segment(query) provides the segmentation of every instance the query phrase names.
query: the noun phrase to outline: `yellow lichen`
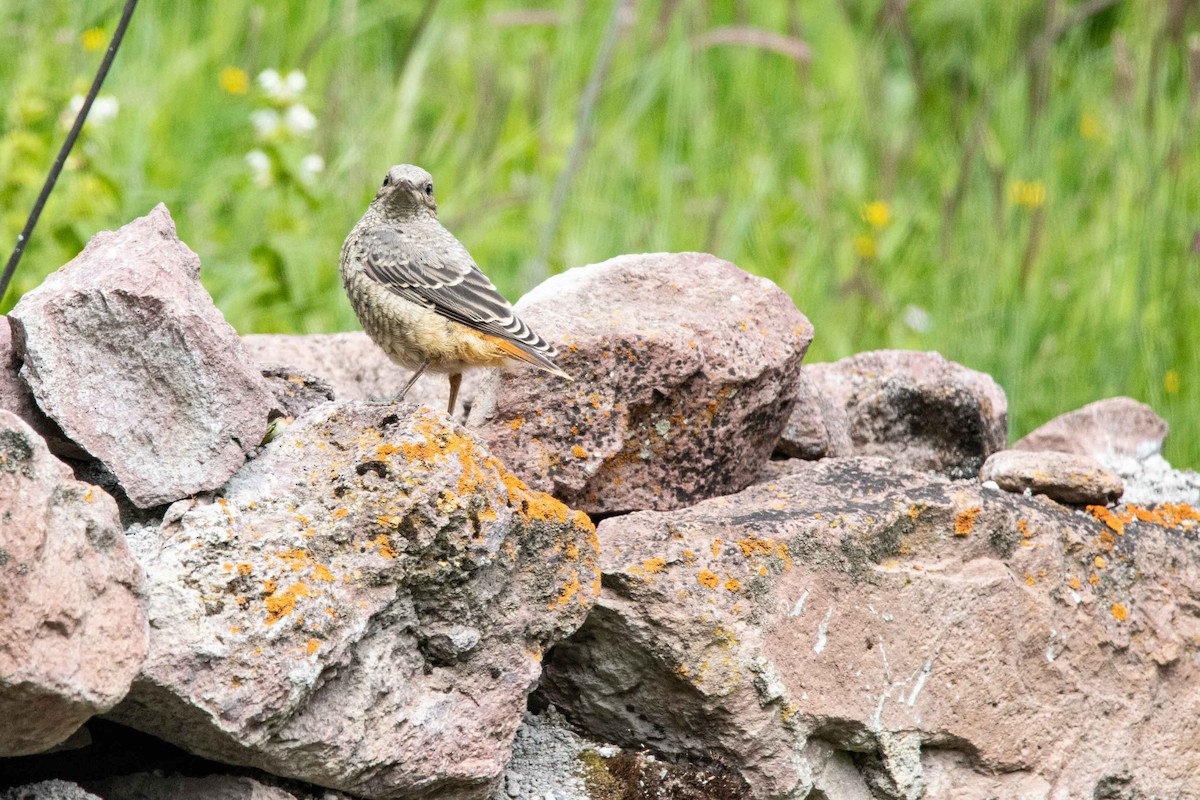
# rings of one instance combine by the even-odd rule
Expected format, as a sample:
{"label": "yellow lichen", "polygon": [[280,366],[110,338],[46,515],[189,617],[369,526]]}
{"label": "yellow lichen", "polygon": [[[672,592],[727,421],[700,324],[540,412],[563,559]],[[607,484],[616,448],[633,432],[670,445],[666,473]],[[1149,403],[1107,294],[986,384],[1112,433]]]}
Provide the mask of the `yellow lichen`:
{"label": "yellow lichen", "polygon": [[264,600],[268,616],[265,624],[272,625],[284,617],[294,612],[298,597],[309,597],[309,590],[305,584],[297,582],[281,592],[274,592]]}
{"label": "yellow lichen", "polygon": [[332,515],[333,519],[338,520],[345,518],[349,515],[349,510],[345,508],[339,508],[334,511]]}
{"label": "yellow lichen", "polygon": [[314,638],[310,638],[307,642],[307,646],[306,647],[308,655],[312,655],[316,653],[320,646],[320,641]]}
{"label": "yellow lichen", "polygon": [[572,453],[575,457],[579,459],[583,459],[587,457],[587,452],[582,446],[578,445],[574,445],[572,448]]}
{"label": "yellow lichen", "polygon": [[719,577],[714,573],[707,569],[702,569],[698,575],[697,580],[703,586],[710,589],[715,589],[719,584]]}
{"label": "yellow lichen", "polygon": [[1128,610],[1124,605],[1118,602],[1113,604],[1111,611],[1112,616],[1117,620],[1123,622],[1128,618]]}
{"label": "yellow lichen", "polygon": [[731,578],[726,581],[725,586],[726,589],[731,592],[736,592],[741,589],[741,585],[739,581],[735,578]]}
{"label": "yellow lichen", "polygon": [[954,534],[955,536],[964,537],[970,534],[974,528],[976,517],[983,510],[978,505],[964,510],[956,516]]}
{"label": "yellow lichen", "polygon": [[649,574],[654,574],[662,571],[666,564],[665,559],[659,557],[643,560],[642,565],[645,572]]}

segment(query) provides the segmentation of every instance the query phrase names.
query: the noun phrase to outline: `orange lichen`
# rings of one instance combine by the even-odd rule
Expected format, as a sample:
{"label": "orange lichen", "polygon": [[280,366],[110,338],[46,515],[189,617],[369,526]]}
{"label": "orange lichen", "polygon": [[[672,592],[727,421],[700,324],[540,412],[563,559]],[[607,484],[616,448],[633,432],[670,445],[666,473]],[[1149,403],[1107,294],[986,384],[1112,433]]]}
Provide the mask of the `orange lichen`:
{"label": "orange lichen", "polygon": [[712,555],[714,558],[719,557],[721,550],[723,542],[721,538],[717,538],[712,541],[711,548]]}
{"label": "orange lichen", "polygon": [[1079,591],[1081,588],[1081,580],[1077,577],[1072,577],[1068,582],[1068,584],[1072,590]]}
{"label": "orange lichen", "polygon": [[380,556],[389,559],[394,559],[398,552],[392,547],[388,535],[381,533],[373,540],[374,544],[378,547]]}
{"label": "orange lichen", "polygon": [[403,517],[391,515],[387,515],[383,516],[377,517],[376,522],[381,526],[396,529],[403,521]]}
{"label": "orange lichen", "polygon": [[1098,546],[1106,552],[1111,553],[1115,547],[1116,541],[1112,533],[1108,530],[1102,530],[1099,539]]}
{"label": "orange lichen", "polygon": [[690,563],[695,559],[695,555],[693,551],[688,549],[682,550],[682,555],[686,562]]}
{"label": "orange lichen", "polygon": [[1104,506],[1096,505],[1090,505],[1085,508],[1097,520],[1102,522],[1119,535],[1123,535],[1124,531],[1124,525],[1127,520],[1123,520]]}
{"label": "orange lichen", "polygon": [[[560,590],[559,595],[555,602],[551,607],[563,607],[579,592],[582,587],[576,570],[572,569],[570,572],[570,577],[563,585]],[[581,596],[581,601],[586,603],[586,599]]]}
{"label": "orange lichen", "polygon": [[325,566],[318,563],[314,563],[314,577],[319,580],[326,581],[333,581],[334,579],[332,572]]}
{"label": "orange lichen", "polygon": [[508,424],[513,431],[519,430],[523,425],[525,421],[523,417],[517,417],[512,419]]}
{"label": "orange lichen", "polygon": [[320,641],[314,638],[310,638],[307,642],[307,646],[306,647],[308,655],[312,655],[316,653],[320,646]]}
{"label": "orange lichen", "polygon": [[749,558],[754,555],[770,556],[775,550],[775,544],[772,540],[750,537],[736,542],[742,552],[743,558]]}
{"label": "orange lichen", "polygon": [[1023,577],[1025,577],[1025,581],[1027,585],[1031,586],[1035,585],[1035,579],[1033,575],[1028,573]]}
{"label": "orange lichen", "polygon": [[222,565],[223,570],[227,572],[232,572],[235,566],[231,563],[227,562]]}
{"label": "orange lichen", "polygon": [[1033,533],[1029,528],[1026,520],[1022,518],[1018,520],[1017,525],[1018,532],[1021,533],[1022,537],[1027,539],[1032,537]]}
{"label": "orange lichen", "polygon": [[1111,611],[1112,616],[1117,620],[1123,622],[1128,618],[1128,610],[1124,605],[1118,602],[1113,604]]}
{"label": "orange lichen", "polygon": [[568,541],[566,545],[565,551],[568,558],[573,561],[579,559],[579,552],[578,545],[572,541]]}
{"label": "orange lichen", "polygon": [[719,577],[714,573],[707,569],[702,569],[698,575],[697,580],[703,586],[710,589],[715,589],[719,584]]}
{"label": "orange lichen", "polygon": [[980,506],[975,506],[964,510],[956,516],[954,534],[956,536],[963,537],[969,535],[974,528],[976,517],[982,510]]}
{"label": "orange lichen", "polygon": [[83,495],[84,501],[88,503],[93,503],[95,498],[94,493],[93,487],[89,487]]}
{"label": "orange lichen", "polygon": [[1094,559],[1093,563],[1096,569],[1104,569],[1107,564],[1106,559],[1102,556],[1097,555]]}
{"label": "orange lichen", "polygon": [[582,446],[578,445],[574,445],[572,448],[572,454],[577,458],[582,459],[587,457],[587,452]]}
{"label": "orange lichen", "polygon": [[239,575],[244,576],[248,576],[252,572],[252,568],[251,564],[242,562],[237,565],[237,571]]}
{"label": "orange lichen", "polygon": [[338,520],[345,518],[349,515],[349,510],[345,508],[339,508],[334,511],[332,515],[333,519]]}
{"label": "orange lichen", "polygon": [[1089,576],[1089,583],[1094,586],[1099,584],[1100,582],[1099,576],[1093,573],[1093,574]]}
{"label": "orange lichen", "polygon": [[726,581],[725,586],[726,589],[731,592],[736,592],[741,589],[741,585],[739,581],[735,578],[731,578]]}
{"label": "orange lichen", "polygon": [[281,592],[274,592],[264,600],[268,616],[265,625],[273,625],[284,617],[294,612],[298,598],[310,596],[306,584],[297,582]]}
{"label": "orange lichen", "polygon": [[234,626],[230,628],[230,634],[234,635],[238,635],[240,630],[238,626]]}
{"label": "orange lichen", "polygon": [[649,574],[653,574],[661,572],[664,568],[666,564],[666,560],[660,557],[643,560],[642,565],[645,572]]}

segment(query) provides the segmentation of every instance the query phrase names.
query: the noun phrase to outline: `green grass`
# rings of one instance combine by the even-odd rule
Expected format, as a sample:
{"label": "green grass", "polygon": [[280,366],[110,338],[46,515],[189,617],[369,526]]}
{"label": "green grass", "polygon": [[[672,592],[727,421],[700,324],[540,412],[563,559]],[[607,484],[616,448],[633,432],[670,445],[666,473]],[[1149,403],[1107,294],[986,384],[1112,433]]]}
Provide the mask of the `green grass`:
{"label": "green grass", "polygon": [[[1180,466],[1200,467],[1200,155],[1195,73],[1189,79],[1187,38],[1200,30],[1200,14],[1168,20],[1169,4],[1126,1],[1068,26],[1044,49],[1037,43],[1081,4],[1059,3],[1059,19],[1047,21],[1042,0],[917,0],[899,25],[882,0],[739,3],[642,1],[633,24],[622,29],[547,256],[551,271],[647,250],[707,250],[775,281],[792,295],[817,329],[810,360],[828,360],[879,347],[930,349],[995,376],[1008,393],[1013,436],[1088,401],[1123,393],[1151,403],[1172,425],[1166,455]],[[184,240],[202,257],[204,282],[238,330],[314,332],[356,327],[335,275],[340,244],[391,163],[417,162],[435,174],[443,218],[510,298],[529,288],[552,210],[553,189],[574,141],[578,108],[611,7],[599,2],[546,3],[559,24],[508,24],[497,9],[521,10],[522,3],[445,2],[419,27],[422,4],[379,1],[255,4],[215,0],[204,4],[143,2],[104,91],[121,101],[116,119],[90,130],[51,200],[4,307],[76,253],[88,237],[167,202]],[[102,53],[83,48],[80,34],[98,25],[111,35],[121,3],[70,0],[9,0],[0,9],[0,241],[6,256],[64,133],[58,119],[70,96],[85,90]],[[302,98],[320,120],[314,134],[273,145],[280,181],[257,187],[243,157],[259,143],[249,115],[267,104],[260,92],[229,94],[217,82],[224,67],[302,69],[310,82]],[[738,24],[800,38],[812,49],[809,63],[751,45],[697,46],[706,29]],[[310,151],[323,156],[327,166],[308,187],[293,178],[300,158]],[[865,203],[886,202],[888,223],[876,229],[863,216]]]}

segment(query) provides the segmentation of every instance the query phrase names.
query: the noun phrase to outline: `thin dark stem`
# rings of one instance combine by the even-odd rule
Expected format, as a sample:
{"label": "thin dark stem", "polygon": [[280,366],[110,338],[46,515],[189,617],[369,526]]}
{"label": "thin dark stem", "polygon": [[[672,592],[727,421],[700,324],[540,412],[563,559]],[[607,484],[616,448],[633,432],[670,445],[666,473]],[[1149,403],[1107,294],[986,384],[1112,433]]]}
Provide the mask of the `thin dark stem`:
{"label": "thin dark stem", "polygon": [[123,12],[112,39],[89,91],[62,146],[22,231],[18,237],[13,251],[0,278],[0,302],[2,302],[16,269],[50,194],[79,135],[94,101],[99,92],[111,66],[137,4],[137,0],[127,0]]}

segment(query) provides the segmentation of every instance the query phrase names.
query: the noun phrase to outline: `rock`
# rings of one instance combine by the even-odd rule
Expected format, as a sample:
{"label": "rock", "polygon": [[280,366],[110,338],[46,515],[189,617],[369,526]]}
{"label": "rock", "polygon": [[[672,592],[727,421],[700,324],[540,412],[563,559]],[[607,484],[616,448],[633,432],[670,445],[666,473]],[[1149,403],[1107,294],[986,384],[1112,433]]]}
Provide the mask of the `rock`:
{"label": "rock", "polygon": [[89,716],[107,711],[125,695],[145,656],[147,643],[146,615],[141,605],[142,575],[125,544],[114,501],[100,490],[73,480],[68,469],[50,455],[43,441],[26,424],[8,411],[0,411],[0,719],[0,756],[26,755],[47,750],[69,738]]}
{"label": "rock", "polygon": [[1095,460],[1085,455],[1049,451],[1041,452],[1014,450],[1003,450],[990,456],[981,470],[980,480],[993,481],[1001,488],[1010,492],[1023,492],[1027,489],[1035,494],[1042,494],[1060,503],[1079,505],[1106,505],[1120,498],[1124,489],[1121,480]]}
{"label": "rock", "polygon": [[180,775],[165,775],[154,773],[137,773],[89,783],[89,787],[101,795],[106,800],[296,800],[296,796],[280,788],[266,785],[249,777],[224,775],[213,775],[202,777],[188,777]]}
{"label": "rock", "polygon": [[[838,454],[832,451],[835,442],[846,449],[849,435],[845,428],[845,415],[832,407],[830,398],[822,394],[809,374],[809,368],[803,368],[798,383],[798,398],[794,408],[776,446],[776,453],[786,457],[813,460]],[[828,425],[840,425],[831,434]]]}
{"label": "rock", "polygon": [[[286,367],[319,377],[330,384],[337,400],[392,400],[408,380],[410,373],[395,364],[361,331],[343,333],[291,335],[283,334],[252,334],[242,337],[247,349],[255,360],[268,367]],[[440,410],[446,408],[449,393],[447,376],[432,373],[425,375],[413,386],[405,400]],[[465,419],[484,372],[480,370],[472,370],[465,373],[458,400],[457,419]]]}
{"label": "rock", "polygon": [[749,484],[771,453],[794,404],[801,361],[812,338],[812,326],[777,286],[708,254],[659,254],[620,257],[551,277],[516,304],[521,317],[560,351],[557,361],[575,382],[523,368],[486,376],[469,420],[501,460],[532,485],[590,513],[685,507],[704,498],[737,491]]}
{"label": "rock", "polygon": [[490,800],[506,800],[510,797],[539,797],[549,791],[562,800],[591,800],[583,779],[580,775],[581,759],[588,753],[597,758],[596,745],[583,739],[551,707],[540,714],[527,713],[514,739],[512,755],[504,782],[493,791]]}
{"label": "rock", "polygon": [[52,453],[60,457],[78,459],[88,458],[86,452],[69,440],[58,426],[38,408],[31,391],[19,374],[21,363],[12,345],[10,324],[7,316],[0,316],[0,409],[13,413],[31,427],[47,444]]}
{"label": "rock", "polygon": [[1000,792],[1050,786],[1065,797],[1090,797],[1111,775],[1127,775],[1141,797],[1199,798],[1200,670],[1195,632],[1200,631],[1200,512],[1186,507],[1073,511],[1046,500],[984,490],[974,481],[950,481],[903,469],[880,457],[812,461],[790,461],[792,472],[678,512],[641,512],[605,519],[599,526],[604,592],[582,628],[548,654],[540,692],[586,734],[628,747],[647,746],[666,759],[723,765],[747,779],[754,797],[804,796],[836,768],[848,798],[867,790],[882,798],[957,797],[947,786]]}
{"label": "rock", "polygon": [[76,784],[60,780],[50,780],[33,784],[10,788],[0,791],[0,800],[107,800],[107,798],[101,798],[84,790]]}
{"label": "rock", "polygon": [[1162,444],[1168,432],[1168,424],[1156,414],[1151,407],[1128,397],[1115,397],[1094,402],[1074,411],[1056,417],[1017,441],[1012,447],[1017,450],[1068,452],[1099,458],[1105,456],[1121,456],[1143,459],[1161,452]]}
{"label": "rock", "polygon": [[1166,503],[1183,504],[1200,507],[1200,473],[1187,470],[1176,470],[1159,455],[1152,455],[1140,460],[1131,456],[1103,455],[1097,457],[1097,461],[1117,475],[1124,485],[1123,502],[1128,504],[1153,505]]}
{"label": "rock", "polygon": [[302,415],[316,406],[333,400],[335,396],[331,385],[322,378],[298,369],[282,366],[263,366],[262,373],[275,399],[275,409],[284,416],[293,418]]}
{"label": "rock", "polygon": [[433,797],[484,798],[501,776],[545,649],[578,627],[599,590],[593,527],[586,516],[528,488],[446,415],[410,404],[386,406],[352,402],[322,405],[294,422],[234,476],[215,501],[181,501],[169,509],[160,529],[142,527],[129,530],[131,546],[150,576],[151,649],[145,668],[112,718],[206,757],[373,798]]}
{"label": "rock", "polygon": [[[910,469],[934,471],[957,478],[974,477],[988,456],[1003,447],[1007,437],[1007,402],[1003,391],[990,376],[949,361],[936,352],[884,350],[861,353],[837,362],[806,365],[804,370],[821,400],[821,419],[829,437],[828,456],[884,456]],[[812,425],[816,415],[811,402],[804,405],[805,420],[792,416],[788,427]],[[782,441],[780,451],[805,458],[814,457],[797,450],[796,442]]]}
{"label": "rock", "polygon": [[115,232],[98,233],[80,255],[47,278],[41,286],[23,296],[10,315],[15,351],[23,363],[21,373],[41,408],[75,441],[116,475],[132,502],[144,509],[222,485],[262,439],[271,402],[269,391],[232,330],[199,282],[199,258],[179,240],[167,209],[163,205]]}

